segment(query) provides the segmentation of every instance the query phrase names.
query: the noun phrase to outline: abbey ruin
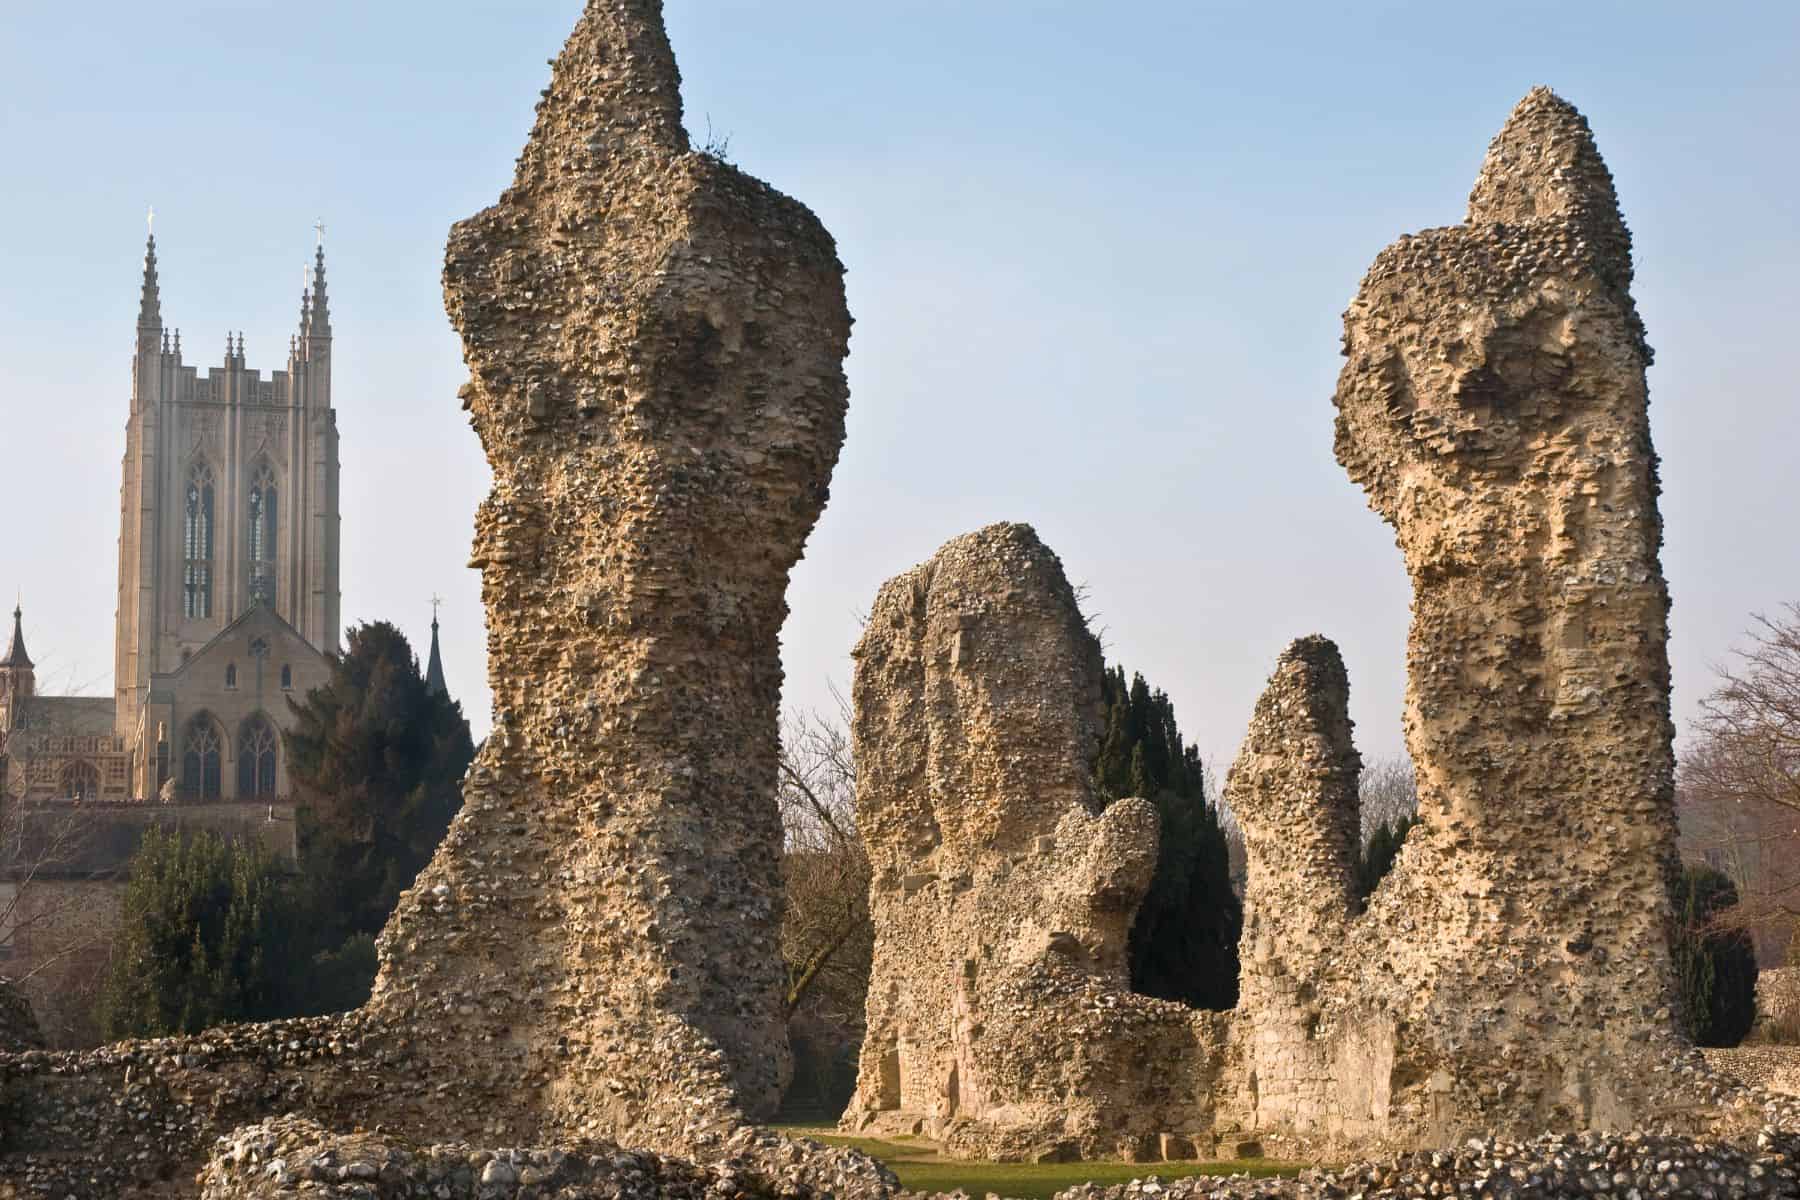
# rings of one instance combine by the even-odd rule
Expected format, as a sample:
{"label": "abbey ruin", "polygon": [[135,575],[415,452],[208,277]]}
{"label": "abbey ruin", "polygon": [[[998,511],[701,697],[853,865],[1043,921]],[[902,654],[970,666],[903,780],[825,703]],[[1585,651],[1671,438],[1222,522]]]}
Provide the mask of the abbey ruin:
{"label": "abbey ruin", "polygon": [[[1673,864],[1666,612],[1644,374],[1649,355],[1631,300],[1629,239],[1585,121],[1541,88],[1521,102],[1489,152],[1463,225],[1405,238],[1380,255],[1347,315],[1337,456],[1396,531],[1414,586],[1406,735],[1420,774],[1426,824],[1363,912],[1346,886],[1358,773],[1342,659],[1326,639],[1302,638],[1279,661],[1227,784],[1250,853],[1241,1001],[1232,1013],[1202,1012],[1130,992],[1125,939],[1158,853],[1157,814],[1143,798],[1101,805],[1090,781],[1102,657],[1058,560],[1026,525],[996,524],[955,540],[881,589],[855,657],[859,824],[874,866],[875,968],[851,1127],[932,1134],[958,1155],[1175,1159],[1283,1145],[1339,1161],[1424,1149],[1294,1181],[1218,1183],[1215,1195],[1447,1194],[1501,1178],[1511,1195],[1796,1195],[1800,1106],[1713,1076],[1673,1026],[1664,881]],[[476,520],[496,718],[450,833],[383,932],[375,995],[360,1011],[70,1052],[0,1052],[0,1197],[888,1197],[899,1184],[870,1158],[762,1130],[789,1071],[780,979],[776,720],[787,579],[823,506],[844,433],[849,320],[834,242],[807,208],[689,145],[660,0],[591,0],[555,65],[511,188],[450,234],[444,292],[471,374],[462,399],[495,476]]]}
{"label": "abbey ruin", "polygon": [[1255,1135],[1306,1146],[1444,1146],[1476,1133],[1627,1129],[1655,1121],[1712,1129],[1734,1084],[1695,1084],[1710,1073],[1676,1030],[1667,885],[1676,866],[1665,588],[1644,374],[1650,355],[1630,294],[1630,240],[1586,121],[1542,87],[1521,100],[1488,151],[1463,224],[1403,238],[1379,256],[1346,316],[1336,442],[1338,459],[1396,531],[1414,587],[1406,724],[1425,820],[1363,912],[1352,896],[1360,766],[1348,713],[1349,681],[1335,645],[1305,637],[1283,654],[1224,789],[1244,831],[1248,871],[1239,1002],[1232,1013],[1189,1012],[1126,991],[1122,944],[1154,859],[1155,829],[1134,800],[1099,809],[1080,769],[1096,750],[1099,654],[1054,560],[1029,533],[998,526],[950,543],[932,561],[882,588],[857,657],[858,816],[875,868],[876,963],[858,1086],[846,1129],[921,1129],[970,1154],[1189,1154],[1224,1137]]}

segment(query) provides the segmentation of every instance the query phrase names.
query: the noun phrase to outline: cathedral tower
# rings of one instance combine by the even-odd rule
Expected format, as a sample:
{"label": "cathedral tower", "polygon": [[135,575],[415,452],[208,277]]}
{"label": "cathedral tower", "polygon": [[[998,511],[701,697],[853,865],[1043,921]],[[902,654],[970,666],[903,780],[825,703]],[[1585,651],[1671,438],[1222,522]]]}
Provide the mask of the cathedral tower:
{"label": "cathedral tower", "polygon": [[338,436],[331,400],[331,325],[321,238],[285,370],[273,371],[268,379],[247,367],[243,335],[226,334],[223,362],[204,375],[184,362],[180,332],[166,329],[161,311],[156,245],[152,234],[145,255],[122,474],[115,654],[116,726],[118,736],[141,748],[157,743],[157,730],[142,728],[155,676],[176,672],[197,652],[254,607],[268,607],[318,652],[337,652],[340,622]]}

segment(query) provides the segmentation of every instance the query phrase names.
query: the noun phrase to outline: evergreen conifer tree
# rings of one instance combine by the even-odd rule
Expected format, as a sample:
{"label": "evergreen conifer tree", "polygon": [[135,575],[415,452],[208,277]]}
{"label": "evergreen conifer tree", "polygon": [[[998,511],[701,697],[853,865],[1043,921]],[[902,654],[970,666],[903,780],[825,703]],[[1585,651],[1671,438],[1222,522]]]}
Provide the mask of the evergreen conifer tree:
{"label": "evergreen conifer tree", "polygon": [[1102,694],[1106,712],[1102,744],[1094,764],[1095,790],[1105,804],[1133,795],[1152,801],[1161,815],[1161,835],[1156,873],[1131,931],[1131,974],[1133,991],[1209,1009],[1228,1009],[1237,1002],[1237,945],[1242,923],[1242,907],[1230,885],[1226,840],[1216,812],[1207,804],[1198,747],[1183,742],[1170,699],[1135,673],[1129,683],[1121,666],[1105,671]]}
{"label": "evergreen conifer tree", "polygon": [[291,706],[295,720],[285,739],[291,773],[307,803],[301,871],[318,895],[313,906],[331,923],[321,946],[335,953],[351,937],[377,935],[406,889],[433,854],[461,803],[460,781],[475,752],[459,703],[428,688],[407,639],[392,623],[374,622],[349,629],[344,653],[333,660],[330,681]]}
{"label": "evergreen conifer tree", "polygon": [[1671,948],[1677,977],[1683,1023],[1693,1041],[1704,1047],[1736,1046],[1749,1031],[1755,1016],[1756,959],[1751,939],[1743,930],[1717,928],[1715,917],[1738,902],[1737,890],[1728,876],[1708,866],[1686,867],[1677,883],[1674,898],[1676,934]]}
{"label": "evergreen conifer tree", "polygon": [[285,1014],[298,983],[285,951],[297,935],[295,907],[283,869],[259,842],[235,843],[208,831],[185,835],[151,826],[134,856],[108,974],[104,982],[97,1016],[108,1038],[194,1033],[221,1022],[270,1019]]}
{"label": "evergreen conifer tree", "polygon": [[1371,832],[1367,841],[1360,847],[1353,873],[1353,885],[1354,897],[1359,904],[1367,900],[1385,875],[1392,870],[1399,852],[1411,830],[1420,823],[1416,813],[1396,817],[1392,822],[1379,825]]}

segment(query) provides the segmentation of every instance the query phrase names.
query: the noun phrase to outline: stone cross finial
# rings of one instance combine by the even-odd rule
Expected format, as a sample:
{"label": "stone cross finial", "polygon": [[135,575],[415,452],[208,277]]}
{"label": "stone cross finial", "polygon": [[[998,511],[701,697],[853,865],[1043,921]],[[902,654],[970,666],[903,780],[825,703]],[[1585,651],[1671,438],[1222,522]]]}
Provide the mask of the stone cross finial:
{"label": "stone cross finial", "polygon": [[147,211],[147,230],[152,237],[154,233],[154,228],[155,210],[152,204]]}
{"label": "stone cross finial", "polygon": [[321,218],[315,221],[314,227],[316,236],[316,246],[322,248],[325,231],[326,227]]}

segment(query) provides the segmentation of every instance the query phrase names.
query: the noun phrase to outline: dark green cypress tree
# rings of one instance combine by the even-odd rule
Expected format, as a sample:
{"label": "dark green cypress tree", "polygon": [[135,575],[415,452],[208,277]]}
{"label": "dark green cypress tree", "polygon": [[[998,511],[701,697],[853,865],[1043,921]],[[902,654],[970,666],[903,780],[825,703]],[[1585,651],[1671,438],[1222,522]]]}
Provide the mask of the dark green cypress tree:
{"label": "dark green cypress tree", "polygon": [[1207,804],[1198,747],[1183,743],[1170,698],[1135,674],[1128,684],[1122,667],[1113,666],[1103,675],[1104,735],[1094,765],[1095,789],[1105,804],[1131,795],[1151,800],[1162,818],[1157,869],[1132,929],[1130,953],[1133,991],[1203,1008],[1228,1009],[1236,1003],[1241,905],[1230,885],[1226,838],[1215,811]]}
{"label": "dark green cypress tree", "polygon": [[1757,972],[1753,943],[1745,931],[1717,928],[1715,918],[1739,901],[1736,889],[1729,877],[1708,866],[1689,866],[1679,877],[1673,899],[1676,927],[1671,949],[1677,976],[1682,1019],[1689,1036],[1702,1047],[1736,1046],[1749,1031],[1755,1016],[1754,996]]}
{"label": "dark green cypress tree", "polygon": [[1367,899],[1396,862],[1398,854],[1412,828],[1420,823],[1417,814],[1399,816],[1390,824],[1382,824],[1372,831],[1367,841],[1361,846],[1353,871],[1353,886],[1354,896],[1359,905]]}
{"label": "dark green cypress tree", "polygon": [[475,752],[459,703],[430,689],[404,635],[391,623],[376,621],[350,628],[344,652],[333,660],[330,681],[291,706],[294,722],[285,737],[291,773],[308,803],[302,853],[305,877],[324,892],[319,909],[334,920],[324,944],[333,951],[352,936],[378,934],[404,891],[431,857],[461,805],[460,782]]}

